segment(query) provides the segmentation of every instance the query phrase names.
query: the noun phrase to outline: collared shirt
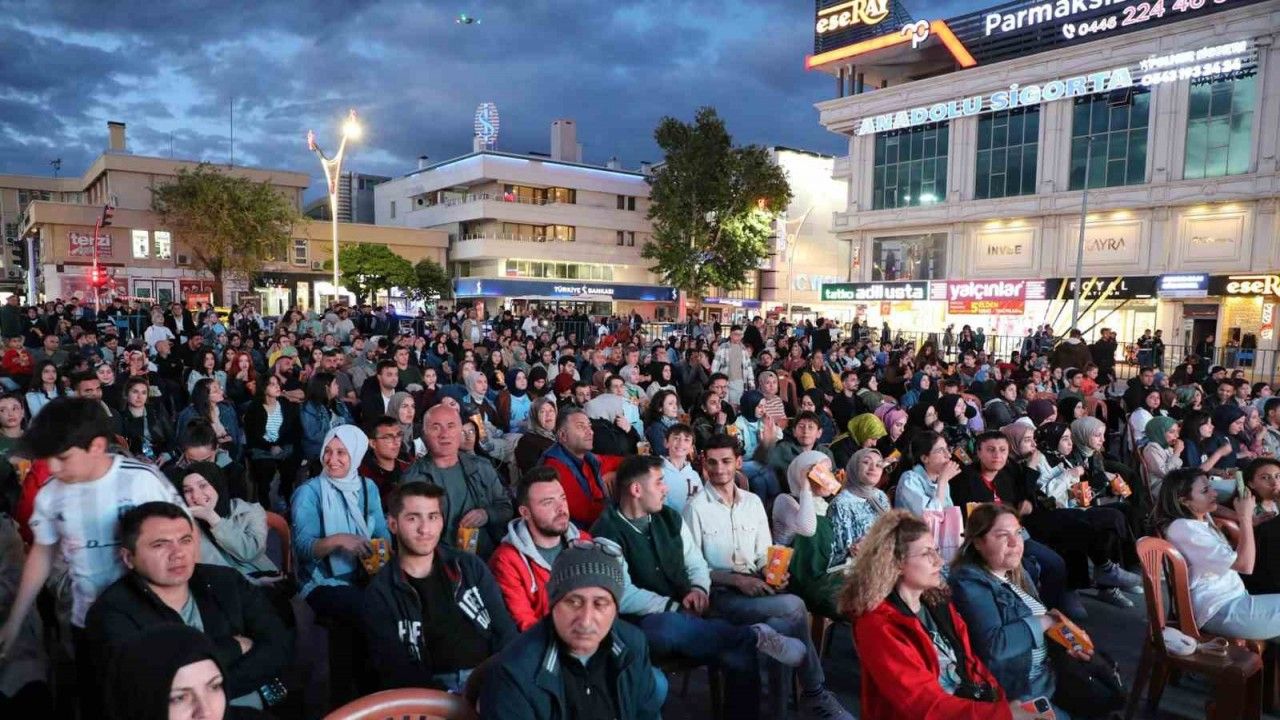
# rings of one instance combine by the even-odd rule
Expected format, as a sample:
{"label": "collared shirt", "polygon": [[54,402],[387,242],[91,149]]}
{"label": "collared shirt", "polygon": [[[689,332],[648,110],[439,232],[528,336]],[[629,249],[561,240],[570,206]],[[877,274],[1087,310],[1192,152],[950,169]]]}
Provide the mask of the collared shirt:
{"label": "collared shirt", "polygon": [[761,571],[766,563],[767,549],[772,542],[770,526],[762,501],[755,494],[734,486],[734,503],[729,505],[713,487],[708,487],[693,497],[686,506],[683,516],[690,533],[711,570],[755,574]]}

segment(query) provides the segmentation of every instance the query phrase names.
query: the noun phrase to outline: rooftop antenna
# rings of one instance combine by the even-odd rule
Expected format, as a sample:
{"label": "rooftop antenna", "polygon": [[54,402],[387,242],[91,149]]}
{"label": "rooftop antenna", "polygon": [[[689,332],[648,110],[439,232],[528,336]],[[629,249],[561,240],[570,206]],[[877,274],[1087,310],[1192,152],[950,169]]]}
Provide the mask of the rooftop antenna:
{"label": "rooftop antenna", "polygon": [[53,169],[53,176],[55,179],[59,177],[59,174],[62,162],[61,158],[57,158],[49,162]]}

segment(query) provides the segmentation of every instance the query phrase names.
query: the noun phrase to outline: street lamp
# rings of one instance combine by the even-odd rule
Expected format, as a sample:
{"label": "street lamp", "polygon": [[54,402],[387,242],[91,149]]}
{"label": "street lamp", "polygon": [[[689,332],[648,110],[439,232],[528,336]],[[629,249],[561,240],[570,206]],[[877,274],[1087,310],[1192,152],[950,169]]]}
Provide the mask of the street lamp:
{"label": "street lamp", "polygon": [[335,302],[338,296],[339,278],[338,220],[338,182],[340,175],[342,162],[348,140],[359,140],[363,133],[355,109],[350,109],[347,117],[342,126],[342,136],[336,155],[332,158],[327,157],[316,141],[314,132],[309,130],[307,134],[308,148],[317,154],[321,162],[327,182],[331,217],[332,235],[333,288]]}

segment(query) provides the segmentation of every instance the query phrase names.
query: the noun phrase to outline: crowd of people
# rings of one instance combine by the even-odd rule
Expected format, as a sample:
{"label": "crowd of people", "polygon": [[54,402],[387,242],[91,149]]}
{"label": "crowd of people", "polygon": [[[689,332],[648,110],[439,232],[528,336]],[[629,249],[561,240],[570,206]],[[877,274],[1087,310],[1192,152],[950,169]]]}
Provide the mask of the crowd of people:
{"label": "crowd of people", "polygon": [[[1064,632],[1087,636],[1090,601],[1131,609],[1143,593],[1135,538],[1159,534],[1188,558],[1196,622],[1209,633],[1263,641],[1280,636],[1280,449],[1280,400],[1268,385],[1191,356],[1173,374],[1118,363],[1115,334],[1105,329],[1091,345],[1079,331],[1030,330],[1020,349],[1002,358],[967,331],[915,344],[833,331],[832,323],[766,326],[761,317],[717,332],[698,325],[650,335],[639,319],[589,318],[564,312],[486,317],[466,305],[402,319],[382,308],[340,306],[268,319],[244,310],[110,304],[102,313],[71,300],[25,308],[12,296],[0,310],[6,348],[0,359],[0,457],[0,711],[46,712],[78,704],[83,718],[301,717],[382,688],[429,687],[460,694],[486,718],[655,718],[680,699],[668,692],[669,672],[707,665],[720,680],[726,718],[784,717],[792,705],[801,718],[1009,718],[1102,716],[1125,698],[1113,665],[1087,643],[1054,643]],[[845,707],[828,688],[814,624],[850,622],[860,675],[860,707]],[[298,634],[322,630],[328,642],[327,697],[315,698],[298,681]],[[74,682],[51,672],[60,656],[74,659]]]}

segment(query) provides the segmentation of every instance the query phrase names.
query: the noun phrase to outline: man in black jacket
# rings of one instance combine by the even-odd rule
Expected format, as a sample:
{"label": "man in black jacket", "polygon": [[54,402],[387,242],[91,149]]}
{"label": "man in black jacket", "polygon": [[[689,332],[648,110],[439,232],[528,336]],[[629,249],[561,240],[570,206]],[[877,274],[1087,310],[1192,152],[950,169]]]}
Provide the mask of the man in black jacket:
{"label": "man in black jacket", "polygon": [[387,515],[389,531],[397,538],[399,551],[396,561],[383,568],[366,587],[362,627],[380,688],[435,687],[454,691],[463,688],[472,670],[519,635],[489,568],[476,555],[440,545],[444,524],[445,489],[427,482],[412,482],[397,487],[388,497]]}
{"label": "man in black jacket", "polygon": [[212,640],[225,673],[226,696],[233,705],[263,708],[265,696],[276,702],[282,689],[278,682],[287,665],[292,651],[292,637],[263,592],[232,568],[198,564],[200,542],[194,525],[183,508],[164,502],[148,502],[128,510],[119,520],[120,553],[129,572],[106,589],[92,605],[86,618],[86,635],[105,669],[119,645],[148,627],[177,622],[200,630]]}

